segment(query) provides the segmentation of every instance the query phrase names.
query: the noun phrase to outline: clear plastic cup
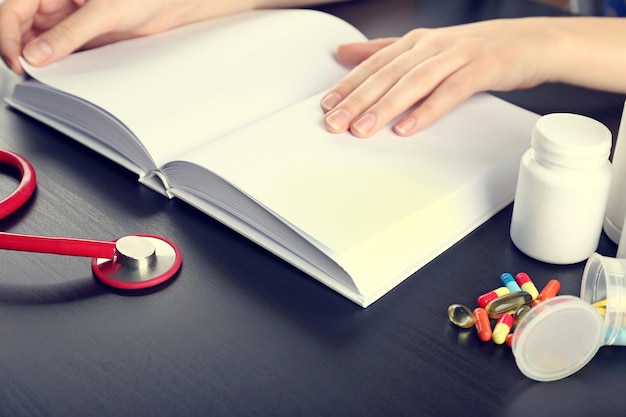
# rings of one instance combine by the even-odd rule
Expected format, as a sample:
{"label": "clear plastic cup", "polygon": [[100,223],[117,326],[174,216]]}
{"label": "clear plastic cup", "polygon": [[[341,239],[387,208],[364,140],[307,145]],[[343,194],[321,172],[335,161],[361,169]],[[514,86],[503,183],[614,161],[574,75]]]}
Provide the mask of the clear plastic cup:
{"label": "clear plastic cup", "polygon": [[580,298],[591,304],[602,303],[606,300],[604,319],[604,345],[626,345],[626,259],[605,257],[595,253],[588,261],[583,274]]}
{"label": "clear plastic cup", "polygon": [[576,372],[586,365],[595,355],[600,347],[607,345],[626,345],[626,259],[609,258],[594,253],[588,260],[583,273],[580,297],[570,296],[558,296],[540,303],[526,314],[517,326],[513,337],[512,348],[519,369],[525,376],[538,381],[552,381],[564,378]]}

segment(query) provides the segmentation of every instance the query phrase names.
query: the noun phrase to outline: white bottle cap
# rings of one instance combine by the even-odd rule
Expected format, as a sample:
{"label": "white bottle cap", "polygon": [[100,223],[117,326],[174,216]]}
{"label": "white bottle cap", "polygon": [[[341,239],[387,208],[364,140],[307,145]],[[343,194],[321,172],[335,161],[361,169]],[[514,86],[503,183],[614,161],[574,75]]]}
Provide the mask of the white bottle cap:
{"label": "white bottle cap", "polygon": [[531,143],[537,157],[565,167],[591,167],[605,164],[611,151],[612,135],[609,129],[601,123],[589,117],[570,113],[553,113],[542,116],[535,125],[532,134]]}
{"label": "white bottle cap", "polygon": [[518,367],[522,373],[533,380],[542,381],[552,381],[564,378],[576,372],[586,365],[595,355],[600,347],[604,345],[604,317],[590,304],[577,297],[565,295],[552,298],[541,303],[530,310],[517,325],[513,338],[512,348]]}

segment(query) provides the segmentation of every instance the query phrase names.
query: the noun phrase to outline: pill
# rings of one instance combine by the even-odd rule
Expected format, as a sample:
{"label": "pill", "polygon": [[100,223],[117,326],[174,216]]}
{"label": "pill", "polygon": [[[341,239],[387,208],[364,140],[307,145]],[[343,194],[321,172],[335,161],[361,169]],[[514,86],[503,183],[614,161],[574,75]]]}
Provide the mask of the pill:
{"label": "pill", "polygon": [[475,317],[475,326],[479,339],[485,342],[489,341],[492,337],[492,333],[491,324],[489,317],[485,309],[480,307],[476,307],[473,312]]}
{"label": "pill", "polygon": [[475,322],[475,318],[472,310],[465,306],[461,304],[453,304],[448,307],[448,315],[450,322],[462,328],[469,328],[473,326]]}
{"label": "pill", "polygon": [[509,333],[506,338],[506,342],[507,346],[511,347],[512,349],[513,342],[513,338],[514,334],[513,333]]}
{"label": "pill", "polygon": [[493,342],[499,345],[503,344],[510,332],[514,322],[514,317],[510,314],[503,314],[497,321],[492,333],[492,338]]}
{"label": "pill", "polygon": [[607,300],[605,299],[601,300],[600,300],[592,304],[596,309],[602,316],[606,316]]}
{"label": "pill", "polygon": [[539,294],[537,298],[537,302],[541,302],[554,297],[557,295],[560,289],[560,282],[555,279],[551,279],[544,287]]}
{"label": "pill", "polygon": [[515,323],[517,324],[532,308],[530,304],[525,304],[519,307],[518,307],[514,314]]}
{"label": "pill", "polygon": [[491,301],[503,295],[510,293],[509,289],[505,287],[500,287],[487,293],[483,294],[477,298],[477,302],[479,307],[485,307]]}
{"label": "pill", "polygon": [[513,277],[510,273],[504,273],[500,276],[500,280],[504,286],[508,288],[511,293],[517,291],[521,291],[521,289]]}
{"label": "pill", "polygon": [[539,293],[535,285],[528,275],[527,273],[521,272],[515,276],[515,280],[522,290],[526,291],[531,294],[533,300],[537,299]]}
{"label": "pill", "polygon": [[528,304],[533,300],[531,296],[527,291],[519,291],[510,293],[497,298],[490,302],[485,308],[490,318],[497,318],[506,313],[513,314],[521,305]]}

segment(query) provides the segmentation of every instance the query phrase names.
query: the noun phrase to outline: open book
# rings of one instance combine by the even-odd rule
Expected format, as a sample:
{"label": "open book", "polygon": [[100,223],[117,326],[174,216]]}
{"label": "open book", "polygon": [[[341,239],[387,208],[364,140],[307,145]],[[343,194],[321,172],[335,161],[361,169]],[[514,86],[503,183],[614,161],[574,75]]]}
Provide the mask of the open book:
{"label": "open book", "polygon": [[234,229],[363,307],[371,304],[512,201],[521,154],[528,148],[531,130],[538,116],[487,94],[476,95],[430,127],[410,138],[397,137],[387,128],[369,139],[359,139],[347,134],[333,135],[324,130],[319,102],[325,91],[348,71],[333,59],[337,44],[364,40],[364,36],[343,20],[312,10],[269,10],[248,12],[190,25],[163,33],[80,52],[46,68],[26,68],[33,78],[20,82],[7,102],[15,108],[55,128],[139,175],[139,181],[171,198],[179,198]]}

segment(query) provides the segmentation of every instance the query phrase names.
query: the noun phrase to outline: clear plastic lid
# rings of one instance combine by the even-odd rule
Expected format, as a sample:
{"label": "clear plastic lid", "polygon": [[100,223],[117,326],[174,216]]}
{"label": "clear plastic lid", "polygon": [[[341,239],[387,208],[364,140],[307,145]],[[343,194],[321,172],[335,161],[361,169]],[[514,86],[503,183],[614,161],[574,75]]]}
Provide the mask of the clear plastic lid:
{"label": "clear plastic lid", "polygon": [[517,326],[513,337],[512,348],[518,367],[523,374],[532,379],[539,381],[552,381],[564,378],[578,371],[592,359],[603,344],[604,338],[604,320],[601,314],[590,304],[575,296],[559,296],[543,302],[532,309],[525,315]]}

